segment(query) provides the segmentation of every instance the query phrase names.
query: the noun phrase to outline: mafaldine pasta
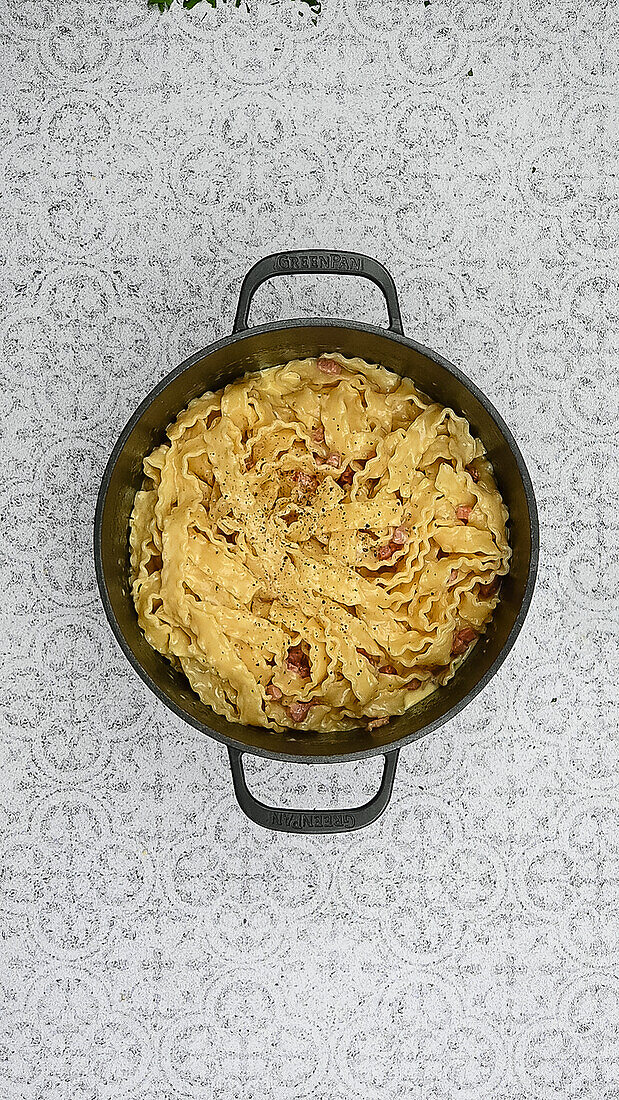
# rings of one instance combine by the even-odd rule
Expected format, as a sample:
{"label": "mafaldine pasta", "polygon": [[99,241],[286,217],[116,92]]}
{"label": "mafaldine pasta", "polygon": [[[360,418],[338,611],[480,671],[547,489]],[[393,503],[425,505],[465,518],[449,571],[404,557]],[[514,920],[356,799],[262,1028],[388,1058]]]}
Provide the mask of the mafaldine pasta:
{"label": "mafaldine pasta", "polygon": [[482,446],[463,417],[425,397],[411,382],[379,366],[333,354],[288,363],[247,375],[216,393],[208,392],[191,402],[167,430],[167,440],[144,460],[144,487],[137,493],[130,523],[132,590],[140,625],[149,643],[181,670],[200,699],[229,720],[280,730],[338,731],[366,724],[373,730],[445,685],[483,632],[498,601],[500,578],[508,572],[510,553],[506,531],[507,513]]}

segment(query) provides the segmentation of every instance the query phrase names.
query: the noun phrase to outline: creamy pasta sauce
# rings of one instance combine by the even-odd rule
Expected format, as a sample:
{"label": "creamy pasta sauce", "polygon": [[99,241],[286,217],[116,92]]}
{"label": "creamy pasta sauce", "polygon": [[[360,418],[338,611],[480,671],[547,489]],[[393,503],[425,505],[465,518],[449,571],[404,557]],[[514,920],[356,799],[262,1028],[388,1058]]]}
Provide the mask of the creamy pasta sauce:
{"label": "creamy pasta sauce", "polygon": [[362,724],[382,725],[445,684],[481,635],[498,601],[499,579],[508,572],[507,514],[480,441],[472,436],[466,420],[421,394],[411,382],[378,366],[332,353],[252,373],[220,390],[195,399],[167,430],[167,440],[144,460],[145,483],[137,494],[130,524],[132,589],[139,622],[150,644],[183,671],[198,697],[228,719],[275,729],[342,730]]}

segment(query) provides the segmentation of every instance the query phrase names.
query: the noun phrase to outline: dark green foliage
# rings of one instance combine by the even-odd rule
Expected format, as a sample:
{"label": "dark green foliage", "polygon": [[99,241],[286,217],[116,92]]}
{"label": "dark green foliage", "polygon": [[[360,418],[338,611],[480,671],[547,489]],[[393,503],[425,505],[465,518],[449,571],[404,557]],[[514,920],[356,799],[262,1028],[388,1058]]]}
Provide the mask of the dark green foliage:
{"label": "dark green foliage", "polygon": [[[312,16],[311,22],[316,26],[318,17],[321,14],[322,4],[321,0],[298,0],[305,8],[300,9],[299,14],[303,14],[305,10],[309,10]],[[186,9],[192,9],[198,4],[205,3],[215,9],[217,5],[217,0],[177,0]],[[175,0],[147,0],[148,6],[158,8],[160,12],[168,11],[172,6]],[[225,4],[228,2],[232,3],[234,7],[239,8],[244,0],[221,0]],[[247,11],[250,6],[246,3]]]}

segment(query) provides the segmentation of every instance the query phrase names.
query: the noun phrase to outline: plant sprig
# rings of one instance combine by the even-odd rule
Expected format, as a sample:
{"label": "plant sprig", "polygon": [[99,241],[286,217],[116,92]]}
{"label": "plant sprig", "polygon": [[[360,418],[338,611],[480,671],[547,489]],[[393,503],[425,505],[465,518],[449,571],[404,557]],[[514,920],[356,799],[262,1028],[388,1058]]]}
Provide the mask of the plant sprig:
{"label": "plant sprig", "polygon": [[[158,8],[160,12],[168,11],[172,6],[175,0],[147,0],[149,6]],[[208,3],[212,8],[216,8],[217,0],[179,0],[183,8],[191,9],[199,3],[204,2]],[[240,7],[240,0],[234,4]]]}
{"label": "plant sprig", "polygon": [[[184,8],[189,10],[201,3],[205,3],[213,9],[217,8],[217,0],[147,0],[148,6],[157,8],[161,12],[169,11],[175,1]],[[322,9],[322,0],[299,0],[297,1],[305,6],[305,10],[309,9],[312,14],[312,22],[315,26]],[[239,8],[244,0],[222,0],[222,4],[231,3],[234,7]],[[249,11],[249,6],[245,0],[245,5]],[[303,14],[303,8],[298,14]]]}

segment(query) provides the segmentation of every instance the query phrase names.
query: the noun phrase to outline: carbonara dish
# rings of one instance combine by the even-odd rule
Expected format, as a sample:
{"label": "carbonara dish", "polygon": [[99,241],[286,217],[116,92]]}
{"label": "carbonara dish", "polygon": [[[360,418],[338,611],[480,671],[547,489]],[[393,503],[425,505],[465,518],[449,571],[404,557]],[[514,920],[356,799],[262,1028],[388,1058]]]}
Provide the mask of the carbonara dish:
{"label": "carbonara dish", "polygon": [[508,572],[510,553],[506,530],[507,514],[482,445],[461,415],[426,398],[411,382],[380,367],[334,353],[266,369],[192,401],[167,430],[167,440],[144,460],[144,487],[137,493],[130,523],[132,591],[140,625],[149,643],[181,670],[200,699],[229,720],[273,728],[328,731],[381,726],[447,683],[483,632],[497,603],[500,578]]}

